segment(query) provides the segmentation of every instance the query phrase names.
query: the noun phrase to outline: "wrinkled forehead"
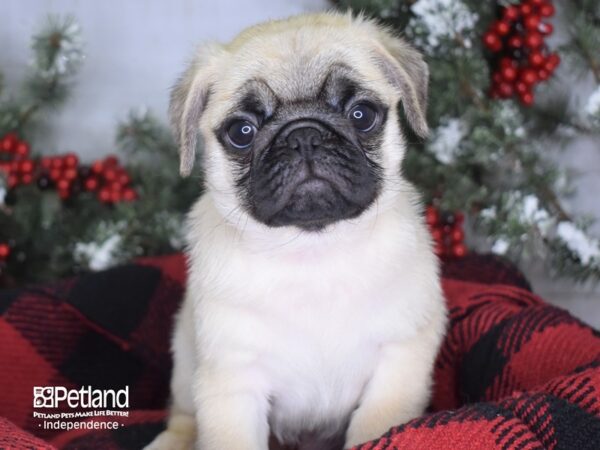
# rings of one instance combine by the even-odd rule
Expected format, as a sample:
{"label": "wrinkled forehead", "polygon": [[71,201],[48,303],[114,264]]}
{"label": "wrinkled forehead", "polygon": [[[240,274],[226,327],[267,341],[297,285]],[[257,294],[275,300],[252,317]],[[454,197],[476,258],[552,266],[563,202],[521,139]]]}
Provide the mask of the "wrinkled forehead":
{"label": "wrinkled forehead", "polygon": [[264,109],[264,114],[269,115],[278,105],[320,99],[324,100],[331,104],[336,104],[360,91],[376,94],[386,90],[381,73],[372,61],[368,45],[354,43],[352,49],[339,43],[323,42],[316,39],[309,42],[303,40],[301,44],[282,41],[278,45],[277,40],[259,45],[251,45],[231,54],[222,71],[223,76],[216,83],[214,91],[216,101],[223,104],[217,115],[221,118],[230,113],[232,109],[251,110]]}

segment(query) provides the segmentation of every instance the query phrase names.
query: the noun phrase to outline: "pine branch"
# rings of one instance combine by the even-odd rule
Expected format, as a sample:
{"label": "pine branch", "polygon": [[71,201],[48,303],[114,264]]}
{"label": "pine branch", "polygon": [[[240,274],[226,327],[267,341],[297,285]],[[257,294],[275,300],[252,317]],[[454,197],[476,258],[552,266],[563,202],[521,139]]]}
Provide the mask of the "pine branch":
{"label": "pine branch", "polygon": [[28,89],[31,100],[29,106],[17,117],[17,128],[21,129],[26,126],[33,117],[41,110],[47,107],[56,105],[66,98],[71,83],[80,66],[83,57],[79,26],[74,21],[71,17],[62,18],[50,16],[44,29],[33,37],[32,50],[34,54],[33,71],[29,76]]}
{"label": "pine branch", "polygon": [[598,53],[597,47],[594,54],[591,49],[587,47],[584,41],[580,37],[579,33],[572,33],[573,43],[589,67],[597,83],[600,84],[600,62],[593,56]]}

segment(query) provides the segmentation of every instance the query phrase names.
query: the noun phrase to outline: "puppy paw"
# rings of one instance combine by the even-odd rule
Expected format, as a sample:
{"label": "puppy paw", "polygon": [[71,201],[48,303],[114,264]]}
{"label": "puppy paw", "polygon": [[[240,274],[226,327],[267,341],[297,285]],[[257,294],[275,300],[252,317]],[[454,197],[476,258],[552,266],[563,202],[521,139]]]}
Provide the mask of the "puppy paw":
{"label": "puppy paw", "polygon": [[195,446],[195,426],[193,417],[185,415],[175,415],[169,419],[167,429],[161,433],[149,444],[142,450],[193,450]]}
{"label": "puppy paw", "polygon": [[348,450],[360,445],[378,438],[385,433],[387,427],[376,426],[377,424],[370,426],[366,423],[357,424],[355,421],[347,432],[345,443],[343,449]]}
{"label": "puppy paw", "polygon": [[194,450],[194,436],[185,435],[167,430],[158,435],[150,444],[146,446],[143,450]]}

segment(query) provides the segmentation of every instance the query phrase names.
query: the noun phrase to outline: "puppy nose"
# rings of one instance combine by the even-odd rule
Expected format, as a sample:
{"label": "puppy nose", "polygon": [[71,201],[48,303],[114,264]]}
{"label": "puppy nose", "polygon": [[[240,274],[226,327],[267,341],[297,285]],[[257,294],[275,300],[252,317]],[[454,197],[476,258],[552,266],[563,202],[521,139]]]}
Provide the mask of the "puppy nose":
{"label": "puppy nose", "polygon": [[306,151],[310,151],[322,144],[322,135],[320,130],[311,126],[303,126],[305,127],[296,128],[289,133],[286,140],[290,148],[297,150],[303,153]]}

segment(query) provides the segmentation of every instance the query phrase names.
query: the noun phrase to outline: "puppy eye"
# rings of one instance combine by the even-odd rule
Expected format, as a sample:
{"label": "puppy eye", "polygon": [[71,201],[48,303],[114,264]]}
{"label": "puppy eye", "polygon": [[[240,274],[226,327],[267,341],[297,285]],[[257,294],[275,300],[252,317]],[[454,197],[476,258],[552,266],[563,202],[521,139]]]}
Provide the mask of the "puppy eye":
{"label": "puppy eye", "polygon": [[353,107],[349,112],[348,116],[351,121],[353,125],[358,131],[365,132],[370,131],[374,127],[377,117],[377,111],[371,106],[365,103],[361,103]]}
{"label": "puppy eye", "polygon": [[232,123],[227,130],[227,133],[229,140],[233,146],[239,149],[243,149],[249,147],[253,141],[255,136],[256,131],[256,127],[251,123],[247,121],[243,120],[239,120]]}

